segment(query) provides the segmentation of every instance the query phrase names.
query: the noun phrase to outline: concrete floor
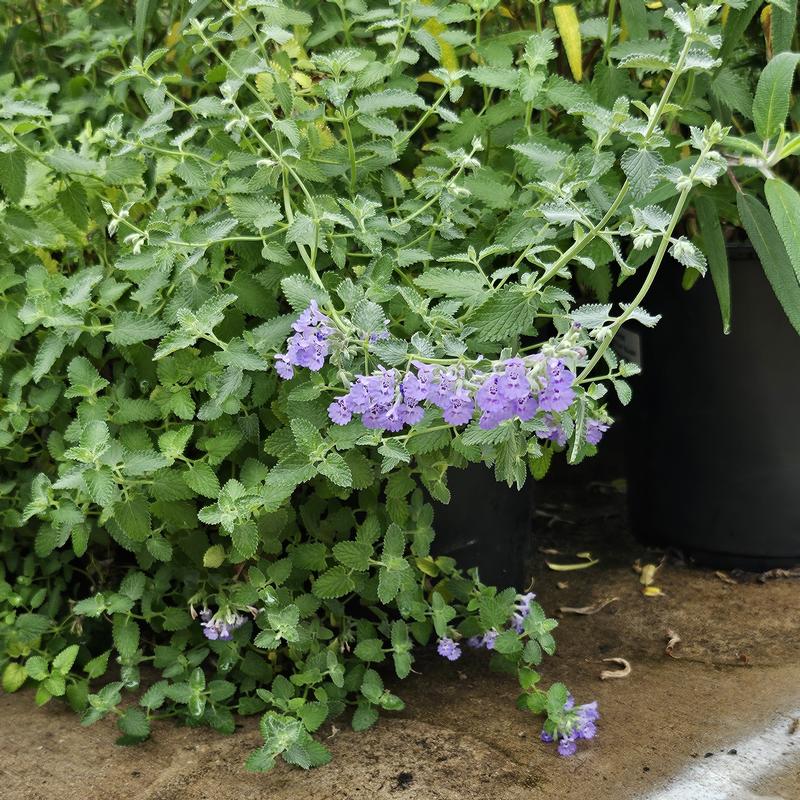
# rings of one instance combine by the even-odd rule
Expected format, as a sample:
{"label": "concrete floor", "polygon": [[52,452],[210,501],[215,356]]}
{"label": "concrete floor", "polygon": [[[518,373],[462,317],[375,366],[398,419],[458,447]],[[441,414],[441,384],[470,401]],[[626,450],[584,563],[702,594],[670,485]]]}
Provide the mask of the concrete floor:
{"label": "concrete floor", "polygon": [[[385,716],[370,732],[322,729],[335,758],[328,766],[307,773],[283,766],[266,775],[246,774],[241,765],[258,740],[257,726],[249,719],[233,737],[161,723],[149,742],[134,748],[117,748],[111,722],[82,729],[72,713],[55,704],[36,710],[29,692],[0,697],[0,797],[4,800],[218,800],[339,800],[404,797],[410,800],[545,800],[733,800],[800,799],[800,578],[761,579],[736,574],[735,583],[669,558],[654,579],[664,595],[645,598],[632,562],[657,563],[661,556],[632,541],[625,532],[620,498],[601,486],[589,504],[571,505],[569,496],[557,496],[540,506],[537,547],[562,550],[564,556],[539,556],[531,569],[535,589],[547,610],[586,606],[611,597],[619,598],[594,616],[564,615],[557,633],[559,652],[541,669],[547,681],[565,680],[580,703],[597,698],[602,713],[597,740],[584,745],[572,759],[563,759],[538,741],[539,723],[514,708],[514,679],[491,672],[481,654],[469,654],[453,665],[430,653],[416,664],[419,673],[396,687],[408,706],[404,712]],[[545,558],[564,561],[589,548],[601,563],[586,570],[558,574],[546,568]],[[609,657],[627,658],[633,670],[627,679],[600,681]],[[682,638],[672,656],[665,654],[668,628]]]}

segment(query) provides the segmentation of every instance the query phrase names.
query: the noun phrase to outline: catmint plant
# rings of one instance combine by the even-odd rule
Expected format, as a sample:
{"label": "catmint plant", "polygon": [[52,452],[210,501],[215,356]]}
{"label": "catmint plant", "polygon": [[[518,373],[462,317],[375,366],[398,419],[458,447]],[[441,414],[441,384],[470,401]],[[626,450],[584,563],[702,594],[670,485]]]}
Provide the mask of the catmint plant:
{"label": "catmint plant", "polygon": [[[595,81],[583,74],[577,13],[539,1],[504,16],[495,4],[215,0],[210,3],[124,3],[69,9],[55,2],[28,51],[12,44],[0,67],[0,317],[3,477],[0,483],[0,666],[6,692],[34,683],[38,704],[63,696],[88,724],[113,714],[126,744],[147,739],[154,719],[176,716],[232,734],[235,714],[259,714],[264,743],[248,760],[250,770],[269,770],[279,758],[304,768],[327,763],[331,753],[312,734],[345,714],[359,731],[404,703],[384,681],[407,678],[421,647],[450,662],[473,649],[519,677],[519,708],[545,717],[543,738],[566,756],[595,734],[596,706],[575,704],[562,684],[540,688],[542,658],[555,652],[555,622],[524,587],[487,587],[472,564],[457,565],[436,549],[433,501],[449,502],[448,470],[479,462],[512,487],[543,476],[558,453],[574,464],[593,454],[613,422],[605,401],[610,390],[627,404],[637,366],[619,359],[609,345],[622,325],[657,323],[641,304],[667,256],[700,273],[707,261],[684,222],[689,206],[731,168],[731,132],[717,121],[679,118],[690,89],[715,75],[726,42],[716,6],[663,4],[623,51],[613,11],[587,29],[602,34]],[[619,306],[607,298],[612,275],[640,286],[632,302]],[[602,74],[613,74],[631,91],[610,98]],[[0,11],[6,30],[17,16]],[[774,161],[776,144],[758,152]]]}

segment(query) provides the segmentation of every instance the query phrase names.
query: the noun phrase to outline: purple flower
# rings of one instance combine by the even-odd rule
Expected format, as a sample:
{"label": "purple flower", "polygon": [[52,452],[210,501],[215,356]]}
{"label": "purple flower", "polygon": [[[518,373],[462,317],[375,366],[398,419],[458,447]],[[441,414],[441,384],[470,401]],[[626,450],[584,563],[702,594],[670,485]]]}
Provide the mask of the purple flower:
{"label": "purple flower", "polygon": [[577,746],[573,738],[569,736],[560,738],[558,745],[558,752],[560,756],[567,757],[572,755],[577,751]]}
{"label": "purple flower", "polygon": [[451,661],[457,660],[461,655],[461,649],[459,644],[448,637],[443,637],[438,640],[437,651],[439,655]]}
{"label": "purple flower", "polygon": [[276,370],[281,378],[288,379],[294,376],[293,366],[304,367],[316,372],[321,369],[329,352],[328,338],[334,331],[329,318],[319,311],[316,301],[312,300],[309,305],[292,324],[293,334],[287,341],[287,353],[276,355]]}
{"label": "purple flower", "polygon": [[577,751],[577,741],[593,739],[597,731],[595,723],[599,716],[596,701],[579,706],[575,706],[573,697],[569,694],[564,705],[564,717],[556,724],[555,735],[543,730],[541,734],[541,740],[548,743],[558,740],[558,753],[563,756],[571,756]]}
{"label": "purple flower", "polygon": [[568,369],[560,359],[551,358],[547,360],[546,375],[546,386],[539,395],[539,406],[542,410],[560,412],[567,410],[575,398],[575,393],[572,387],[575,377],[573,373]]}
{"label": "purple flower", "polygon": [[352,418],[352,411],[347,407],[346,398],[341,397],[331,403],[328,408],[328,415],[333,422],[338,425],[346,425]]}
{"label": "purple flower", "polygon": [[201,624],[205,637],[210,640],[220,640],[227,641],[232,639],[233,631],[242,626],[247,620],[246,616],[236,613],[229,613],[221,617],[217,617],[220,612],[214,614],[208,609],[204,609],[200,613]]}
{"label": "purple flower", "polygon": [[276,362],[275,367],[277,372],[280,377],[287,380],[292,378],[294,374],[294,370],[288,360],[288,357],[284,354],[276,354],[275,358]]}
{"label": "purple flower", "polygon": [[550,414],[544,416],[544,422],[547,427],[546,430],[536,432],[537,437],[543,439],[551,441],[562,447],[566,444],[567,439],[566,434],[563,428]]}
{"label": "purple flower", "polygon": [[604,433],[608,430],[609,426],[594,419],[589,419],[586,424],[585,435],[586,441],[591,445],[597,445],[601,440]]}
{"label": "purple flower", "polygon": [[525,362],[519,358],[512,358],[505,361],[505,369],[499,380],[500,389],[504,397],[509,400],[525,400],[530,394],[530,384],[527,375],[527,368]]}
{"label": "purple flower", "polygon": [[444,410],[443,416],[445,421],[449,424],[456,425],[464,424],[470,421],[473,415],[474,409],[474,403],[470,394],[466,389],[460,387],[451,393],[443,408]]}

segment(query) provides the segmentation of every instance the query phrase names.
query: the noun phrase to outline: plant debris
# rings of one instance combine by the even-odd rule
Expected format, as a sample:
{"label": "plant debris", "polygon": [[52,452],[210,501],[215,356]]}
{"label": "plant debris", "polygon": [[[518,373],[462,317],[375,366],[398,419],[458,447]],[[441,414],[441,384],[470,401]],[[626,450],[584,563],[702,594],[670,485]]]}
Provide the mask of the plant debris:
{"label": "plant debris", "polygon": [[675,659],[674,650],[678,648],[682,641],[681,637],[672,629],[668,628],[666,631],[666,635],[668,640],[665,650],[665,654]]}
{"label": "plant debris", "polygon": [[662,558],[661,562],[657,565],[649,563],[642,566],[639,559],[634,562],[633,567],[634,571],[639,575],[640,584],[642,585],[642,594],[647,597],[654,597],[663,595],[663,591],[658,587],[653,584],[657,572],[665,562],[665,558]]}
{"label": "plant debris", "polygon": [[557,588],[561,590],[566,589],[569,587],[569,583],[565,581],[558,581],[556,584]]}
{"label": "plant debris", "polygon": [[580,615],[592,615],[597,613],[610,604],[620,599],[617,597],[611,597],[613,598],[608,598],[592,605],[583,607],[571,607],[565,606],[558,609],[559,613],[570,613]]}
{"label": "plant debris", "polygon": [[726,573],[722,571],[715,571],[715,576],[725,583],[733,585],[738,585],[739,582]]}
{"label": "plant debris", "polygon": [[788,732],[789,736],[796,734],[800,729],[800,718],[794,718],[790,724]]}
{"label": "plant debris", "polygon": [[600,673],[600,680],[627,678],[632,673],[632,668],[630,664],[626,659],[617,657],[606,658],[602,661],[613,663],[619,665],[622,669],[604,670]]}
{"label": "plant debris", "polygon": [[567,564],[555,563],[547,561],[545,562],[548,568],[555,571],[568,571],[584,569],[591,567],[599,563],[599,559],[593,558],[591,553],[585,552],[576,554],[576,557],[586,559],[583,562]]}
{"label": "plant debris", "polygon": [[758,578],[759,582],[763,583],[771,579],[800,578],[800,567],[789,569],[784,569],[778,568],[766,571],[760,574]]}

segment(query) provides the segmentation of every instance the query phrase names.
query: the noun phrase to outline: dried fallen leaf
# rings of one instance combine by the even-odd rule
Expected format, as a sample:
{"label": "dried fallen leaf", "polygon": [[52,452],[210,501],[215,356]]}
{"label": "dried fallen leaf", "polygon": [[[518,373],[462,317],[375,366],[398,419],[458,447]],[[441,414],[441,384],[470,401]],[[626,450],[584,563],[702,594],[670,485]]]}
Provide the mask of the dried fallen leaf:
{"label": "dried fallen leaf", "polygon": [[800,578],[800,568],[785,569],[777,568],[762,573],[758,578],[759,582],[763,583],[770,579],[796,578]]}
{"label": "dried fallen leaf", "polygon": [[591,567],[599,563],[599,559],[594,559],[582,563],[564,564],[560,564],[549,562],[545,562],[549,569],[556,571],[568,571],[584,569]]}
{"label": "dried fallen leaf", "polygon": [[571,613],[581,615],[592,615],[597,613],[610,604],[620,599],[617,597],[612,597],[590,606],[580,607],[562,607],[558,609],[559,612],[564,613]]}
{"label": "dried fallen leaf", "polygon": [[800,731],[800,718],[794,718],[790,724],[788,734],[793,735],[799,731]]}
{"label": "dried fallen leaf", "polygon": [[716,571],[715,576],[725,583],[734,585],[738,585],[738,582],[731,577],[726,573],[722,571]]}
{"label": "dried fallen leaf", "polygon": [[651,585],[659,568],[656,564],[646,564],[641,567],[640,578],[640,583],[645,586]]}
{"label": "dried fallen leaf", "polygon": [[655,597],[664,595],[664,593],[659,587],[653,586],[646,586],[642,588],[642,594],[647,597]]}
{"label": "dried fallen leaf", "polygon": [[631,674],[632,670],[630,663],[626,659],[615,657],[603,659],[604,662],[614,663],[620,666],[622,669],[604,670],[600,673],[600,680],[626,678]]}
{"label": "dried fallen leaf", "polygon": [[540,547],[538,549],[540,553],[547,555],[564,555],[563,552],[554,548],[544,548]]}
{"label": "dried fallen leaf", "polygon": [[674,630],[667,628],[666,634],[668,641],[665,650],[665,654],[674,658],[673,652],[681,643],[681,638]]}
{"label": "dried fallen leaf", "polygon": [[562,590],[568,588],[569,584],[568,582],[564,581],[558,581],[556,584],[557,588]]}

